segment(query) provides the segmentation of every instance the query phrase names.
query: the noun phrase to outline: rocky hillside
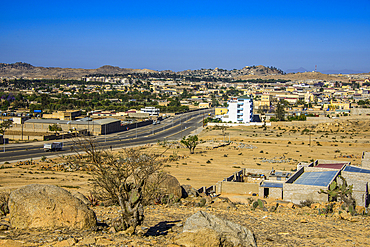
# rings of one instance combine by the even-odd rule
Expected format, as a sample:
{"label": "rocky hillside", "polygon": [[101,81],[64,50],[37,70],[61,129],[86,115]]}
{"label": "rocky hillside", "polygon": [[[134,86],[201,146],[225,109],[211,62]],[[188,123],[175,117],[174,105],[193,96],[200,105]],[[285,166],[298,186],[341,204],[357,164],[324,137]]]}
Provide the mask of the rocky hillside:
{"label": "rocky hillside", "polygon": [[178,72],[174,72],[169,70],[157,71],[146,69],[137,69],[121,68],[109,65],[105,65],[99,68],[95,69],[66,68],[50,67],[37,67],[27,63],[18,62],[13,64],[0,63],[0,77],[33,79],[33,78],[56,79],[78,79],[84,76],[95,75],[121,75],[131,73],[150,73],[149,77],[166,77],[173,75],[176,77],[194,77],[199,78],[202,80],[208,80],[216,81],[219,79],[244,80],[261,78],[266,79],[301,80],[312,79],[332,81],[348,81],[348,78],[344,77],[338,77],[317,72],[291,73],[287,74],[283,71],[274,67],[267,67],[262,65],[254,66],[247,66],[241,69],[228,70],[219,68],[209,69],[187,70]]}
{"label": "rocky hillside", "polygon": [[188,70],[184,71],[178,72],[178,74],[189,76],[215,77],[222,78],[235,78],[246,75],[259,76],[259,77],[269,75],[283,75],[284,73],[283,71],[277,68],[273,67],[266,67],[262,65],[258,65],[260,66],[247,66],[241,69],[237,69],[229,70],[217,68],[213,69]]}
{"label": "rocky hillside", "polygon": [[266,67],[261,65],[257,66],[247,66],[241,69],[226,70],[217,68],[213,69],[188,70],[179,72],[174,72],[169,70],[165,70],[160,72],[147,69],[132,69],[122,68],[106,65],[96,69],[83,69],[69,68],[47,67],[36,67],[28,63],[16,62],[18,63],[10,64],[0,63],[0,77],[46,78],[65,79],[75,79],[90,75],[109,75],[133,73],[151,73],[174,74],[186,76],[200,77],[231,78],[235,78],[248,75],[261,77],[262,76],[284,75],[283,71],[274,67]]}
{"label": "rocky hillside", "polygon": [[46,67],[36,67],[30,64],[20,62],[16,62],[18,63],[10,64],[0,63],[0,77],[15,77],[19,78],[21,77],[26,78],[65,79],[77,79],[87,75],[96,74],[112,75],[117,74],[133,73],[137,73],[156,72],[150,70],[142,69],[144,70],[122,68],[106,65],[96,69],[82,69],[68,68]]}

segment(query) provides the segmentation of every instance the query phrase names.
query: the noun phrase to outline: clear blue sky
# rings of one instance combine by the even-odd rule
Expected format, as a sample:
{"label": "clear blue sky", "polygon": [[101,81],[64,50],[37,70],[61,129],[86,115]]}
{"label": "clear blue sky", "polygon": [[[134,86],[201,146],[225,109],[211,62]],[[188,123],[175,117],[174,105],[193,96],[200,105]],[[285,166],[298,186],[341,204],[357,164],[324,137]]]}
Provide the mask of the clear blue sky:
{"label": "clear blue sky", "polygon": [[347,69],[370,72],[370,1],[296,1],[246,1],[191,1],[160,1],[122,1],[77,1],[27,1],[2,1],[0,17],[0,63],[26,62],[36,66],[82,68],[97,68],[103,65],[111,65],[123,68],[147,68],[157,70],[169,69],[176,71],[191,69],[210,68],[239,69],[248,65],[257,65],[274,66],[284,70],[302,67],[313,71],[316,64],[319,71]]}

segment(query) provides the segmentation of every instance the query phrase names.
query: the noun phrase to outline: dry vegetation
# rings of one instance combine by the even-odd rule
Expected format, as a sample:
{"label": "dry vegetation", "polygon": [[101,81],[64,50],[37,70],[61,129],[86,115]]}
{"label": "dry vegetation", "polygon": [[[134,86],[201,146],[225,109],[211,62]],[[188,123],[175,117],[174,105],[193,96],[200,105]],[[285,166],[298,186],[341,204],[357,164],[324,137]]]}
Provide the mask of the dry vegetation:
{"label": "dry vegetation", "polygon": [[[178,143],[168,143],[161,141],[157,144],[144,147],[150,153],[160,153],[169,148],[164,155],[172,161],[165,164],[164,169],[179,180],[181,184],[189,184],[196,188],[212,185],[242,168],[274,169],[293,171],[300,160],[308,162],[317,159],[348,161],[355,165],[361,165],[361,152],[370,150],[370,125],[368,120],[345,120],[327,124],[311,125],[305,122],[297,126],[276,125],[265,129],[258,127],[240,127],[228,128],[224,133],[216,128],[207,128],[198,137],[204,142],[196,148],[194,154],[189,154],[189,150]],[[144,236],[140,235],[131,237],[116,233],[107,232],[105,228],[101,231],[84,233],[69,231],[52,231],[48,232],[30,231],[25,232],[12,230],[0,233],[3,239],[10,239],[32,243],[34,247],[40,244],[61,243],[73,238],[75,242],[88,242],[90,237],[94,239],[94,243],[103,245],[126,244],[130,246],[164,246],[173,244],[172,238],[181,231],[181,226],[187,217],[200,210],[206,210],[250,228],[256,234],[258,246],[336,246],[340,244],[344,246],[365,245],[370,237],[367,230],[370,225],[369,218],[361,215],[346,218],[336,215],[319,214],[318,206],[299,208],[280,207],[274,212],[269,211],[273,201],[267,201],[268,212],[260,209],[251,210],[251,202],[239,196],[233,196],[233,200],[242,201],[246,204],[214,203],[199,207],[198,199],[191,198],[183,200],[180,204],[147,206],[145,210],[146,217],[142,228]],[[71,191],[79,191],[87,195],[91,188],[90,183],[92,178],[88,171],[68,171],[73,169],[61,158],[36,160],[29,162],[6,164],[0,165],[0,191],[9,191],[27,184],[36,183],[57,185]],[[93,208],[101,222],[107,222],[118,215],[118,206],[98,206]],[[225,146],[219,146],[229,139],[233,143]]]}
{"label": "dry vegetation", "polygon": [[[314,126],[306,123],[296,126],[275,126],[269,127],[265,130],[259,127],[238,127],[228,128],[224,133],[216,128],[208,127],[198,137],[204,142],[195,149],[195,154],[189,154],[189,150],[178,143],[162,143],[145,147],[148,152],[156,152],[161,153],[169,147],[164,155],[173,159],[165,165],[165,170],[178,179],[181,184],[189,184],[196,188],[212,185],[242,168],[272,169],[290,171],[295,170],[298,162],[308,162],[318,159],[347,161],[355,165],[360,165],[362,152],[370,150],[370,125],[368,120],[360,121],[345,120],[332,123],[325,123]],[[85,192],[89,191],[89,182],[91,178],[88,171],[79,171],[69,172],[61,164],[65,162],[62,158],[34,160],[32,164],[25,162],[21,164],[4,164],[0,166],[0,181],[1,189],[13,189],[30,183],[42,183],[58,185],[66,188],[79,189]],[[223,143],[223,140],[233,142],[229,145],[216,148]]]}

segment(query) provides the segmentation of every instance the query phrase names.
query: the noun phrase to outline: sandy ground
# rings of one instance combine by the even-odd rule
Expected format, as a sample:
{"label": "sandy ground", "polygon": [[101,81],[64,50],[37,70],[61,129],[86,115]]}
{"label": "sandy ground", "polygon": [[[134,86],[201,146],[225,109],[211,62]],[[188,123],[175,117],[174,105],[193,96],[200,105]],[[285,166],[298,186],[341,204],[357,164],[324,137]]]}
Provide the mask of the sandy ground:
{"label": "sandy ground", "polygon": [[[198,145],[193,155],[190,151],[177,143],[156,144],[146,148],[150,152],[162,152],[166,150],[165,156],[179,157],[174,161],[166,163],[164,169],[179,180],[180,184],[189,184],[196,188],[213,185],[243,168],[270,169],[289,171],[294,171],[299,162],[309,162],[318,159],[342,161],[350,162],[354,165],[361,165],[362,151],[370,151],[370,121],[350,121],[346,121],[328,124],[321,124],[307,128],[303,125],[308,123],[302,122],[302,126],[294,127],[267,127],[266,130],[260,127],[238,127],[228,128],[224,131],[211,127],[205,128],[198,136],[204,142]],[[85,192],[89,191],[89,181],[91,177],[88,173],[83,171],[71,172],[41,169],[41,166],[52,167],[65,161],[60,157],[49,159],[43,161],[34,159],[32,164],[26,163],[21,164],[17,163],[4,164],[0,168],[0,190],[11,190],[27,184],[36,183],[52,184],[73,190],[78,189]],[[230,145],[218,147],[228,140],[232,141]]]}
{"label": "sandy ground", "polygon": [[[198,136],[202,141],[192,154],[185,148],[176,143],[158,144],[146,147],[147,152],[164,152],[166,157],[173,156],[175,160],[165,164],[164,169],[178,179],[181,184],[189,184],[196,188],[212,185],[242,168],[275,169],[293,172],[299,162],[307,162],[319,159],[351,162],[355,165],[361,165],[362,151],[370,151],[370,121],[345,121],[331,124],[322,124],[306,127],[302,125],[297,127],[269,127],[265,129],[257,127],[239,127],[229,128],[224,131],[213,128],[207,128]],[[68,246],[90,241],[102,246],[175,246],[173,239],[182,229],[177,223],[183,224],[187,217],[200,210],[206,210],[211,213],[238,223],[251,229],[256,234],[258,246],[367,246],[369,237],[368,230],[370,224],[369,217],[360,215],[343,219],[333,214],[321,215],[316,208],[295,208],[281,207],[275,212],[259,210],[254,211],[244,198],[245,205],[214,204],[206,205],[206,208],[200,208],[185,199],[178,205],[169,206],[165,205],[148,206],[145,210],[146,219],[142,229],[145,234],[131,237],[116,233],[110,233],[106,227],[97,232],[78,232],[69,230],[57,231],[32,230],[23,231],[12,229],[0,232],[0,245],[29,246]],[[25,185],[35,183],[58,185],[70,191],[79,191],[87,195],[90,190],[91,175],[84,171],[69,172],[58,169],[56,165],[65,162],[60,156],[55,158],[30,162],[4,164],[0,166],[0,191],[10,191]],[[108,224],[112,218],[119,215],[117,206],[108,207],[98,206],[91,208],[96,212],[99,222]],[[222,146],[225,141],[231,141],[230,145]],[[1,220],[8,222],[9,218],[3,216]],[[234,195],[233,199],[238,199],[238,195]]]}

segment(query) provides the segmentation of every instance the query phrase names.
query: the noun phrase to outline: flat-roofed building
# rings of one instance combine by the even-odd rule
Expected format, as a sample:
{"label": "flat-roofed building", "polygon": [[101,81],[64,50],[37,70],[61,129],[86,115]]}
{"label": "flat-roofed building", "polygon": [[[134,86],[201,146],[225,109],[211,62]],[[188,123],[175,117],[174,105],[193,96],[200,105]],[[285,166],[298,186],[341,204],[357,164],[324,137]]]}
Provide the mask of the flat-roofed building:
{"label": "flat-roofed building", "polygon": [[81,111],[77,110],[79,111],[60,111],[54,112],[51,114],[43,114],[43,118],[51,119],[68,120],[75,120],[76,118],[77,117],[81,115]]}

